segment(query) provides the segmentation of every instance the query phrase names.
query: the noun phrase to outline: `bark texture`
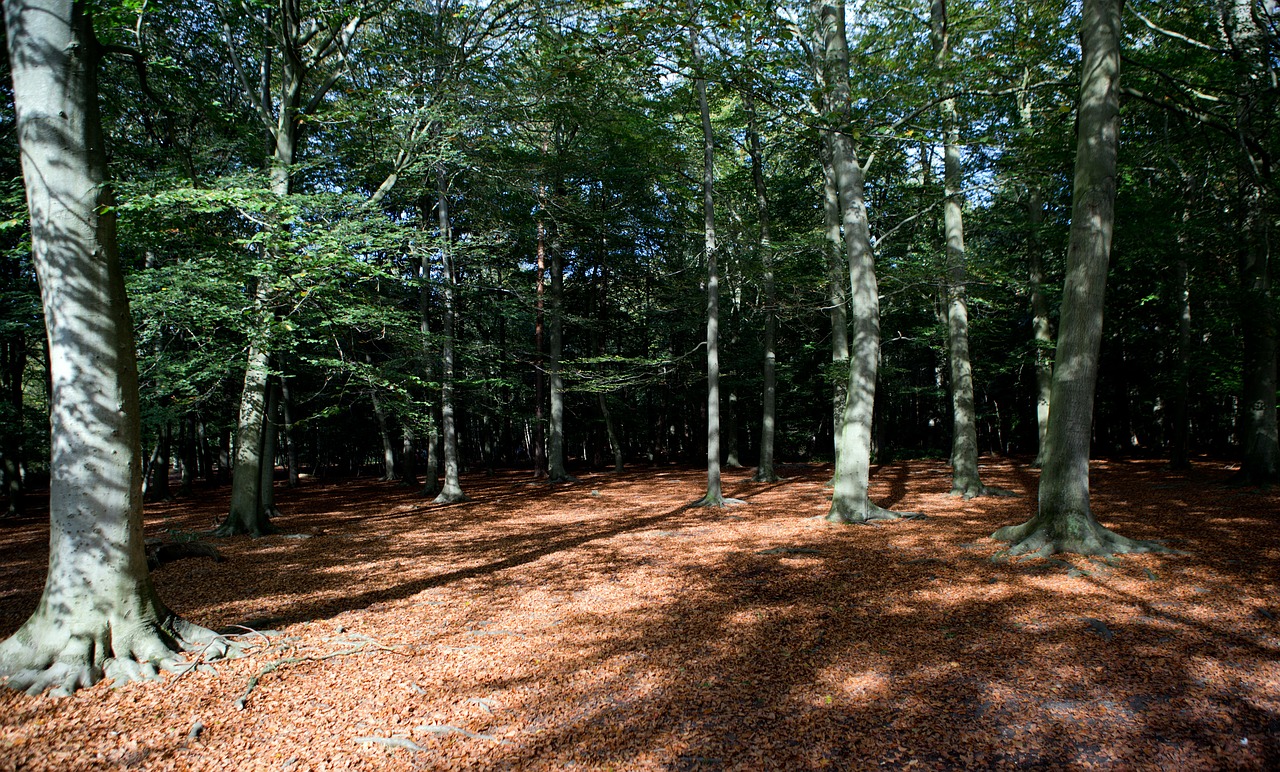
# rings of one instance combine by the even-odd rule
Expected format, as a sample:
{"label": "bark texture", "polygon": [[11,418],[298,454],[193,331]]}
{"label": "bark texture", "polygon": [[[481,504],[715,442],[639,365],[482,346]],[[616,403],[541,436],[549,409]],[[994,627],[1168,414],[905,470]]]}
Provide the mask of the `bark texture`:
{"label": "bark texture", "polygon": [[1091,513],[1089,495],[1089,448],[1103,316],[1103,300],[1113,232],[1119,116],[1118,99],[1121,31],[1120,0],[1084,0],[1082,22],[1082,80],[1080,89],[1078,138],[1073,189],[1073,208],[1062,309],[1047,438],[1048,456],[1041,475],[1038,513],[1024,524],[999,529],[992,538],[1010,542],[1009,554],[1033,553],[1044,557],[1061,551],[1091,555],[1162,550],[1161,545],[1124,538],[1101,526]]}
{"label": "bark texture", "polygon": [[720,375],[719,354],[719,278],[717,264],[717,238],[714,211],[714,140],[708,102],[706,78],[701,75],[702,64],[695,8],[695,21],[690,27],[690,54],[696,74],[694,82],[701,119],[703,138],[703,170],[702,181],[704,228],[704,247],[707,264],[706,340],[707,350],[707,457],[708,481],[706,494],[695,505],[716,507],[725,506],[721,478]]}
{"label": "bark texture", "polygon": [[212,633],[177,619],[160,601],[149,579],[142,533],[142,480],[137,369],[129,308],[116,247],[115,224],[97,101],[98,45],[84,4],[54,0],[12,0],[4,4],[24,179],[31,218],[32,252],[41,287],[51,366],[50,559],[45,588],[35,612],[14,635],[0,644],[0,673],[8,686],[38,693],[50,688],[62,695],[101,680],[155,676],[157,668],[178,669],[177,651],[214,639]]}
{"label": "bark texture", "polygon": [[437,170],[437,213],[441,257],[444,271],[443,294],[443,335],[441,345],[441,416],[445,473],[443,485],[434,503],[455,503],[467,500],[459,479],[459,456],[454,399],[455,371],[454,353],[455,349],[457,276],[452,249],[452,233],[447,192],[448,185],[444,170]]}
{"label": "bark texture", "polygon": [[879,300],[864,199],[863,175],[849,134],[850,98],[844,4],[813,3],[814,16],[822,32],[824,60],[837,127],[833,134],[833,161],[843,228],[843,244],[848,266],[850,287],[848,304],[852,333],[845,402],[838,428],[833,498],[827,521],[839,523],[857,523],[898,518],[902,515],[875,505],[868,497],[873,417],[880,342]]}

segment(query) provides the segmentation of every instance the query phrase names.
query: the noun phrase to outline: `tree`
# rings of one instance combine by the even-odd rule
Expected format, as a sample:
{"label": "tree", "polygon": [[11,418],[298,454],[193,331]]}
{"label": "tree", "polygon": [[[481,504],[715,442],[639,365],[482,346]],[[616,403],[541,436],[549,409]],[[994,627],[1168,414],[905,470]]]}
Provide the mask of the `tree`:
{"label": "tree", "polygon": [[112,192],[107,182],[105,149],[98,104],[97,68],[102,52],[85,3],[62,0],[16,0],[4,3],[24,176],[31,219],[33,257],[41,287],[51,360],[53,449],[50,490],[50,565],[39,607],[15,634],[0,645],[0,670],[9,686],[38,693],[50,688],[63,695],[104,678],[124,679],[154,676],[157,668],[175,669],[177,651],[200,649],[215,656],[226,651],[211,632],[176,617],[158,597],[149,576],[142,537],[142,492],[138,382],[132,324],[117,250]]}
{"label": "tree", "polygon": [[689,48],[691,64],[695,72],[694,84],[701,121],[703,142],[702,205],[704,225],[704,250],[707,267],[706,336],[707,356],[707,455],[708,482],[706,494],[695,504],[701,506],[722,507],[727,503],[721,488],[721,452],[719,330],[720,319],[719,300],[719,276],[717,264],[717,239],[714,203],[715,170],[714,159],[714,138],[707,95],[707,81],[702,69],[702,59],[699,46],[699,24],[694,0],[690,0],[691,11],[695,16],[689,27]]}
{"label": "tree", "polygon": [[[968,274],[965,250],[963,216],[964,201],[958,112],[955,97],[947,97],[941,103],[944,128],[944,228],[947,278],[947,303],[946,314],[953,420],[951,463],[952,467],[952,494],[968,498],[1002,492],[982,484],[978,466],[978,439],[972,365],[969,342],[969,322],[967,288]],[[931,33],[935,67],[945,71],[951,57],[951,30],[948,20],[946,0],[931,0]],[[943,91],[950,91],[953,84],[944,74],[941,85]]]}
{"label": "tree", "polygon": [[1034,553],[1043,557],[1062,551],[1093,555],[1163,550],[1159,544],[1125,538],[1099,525],[1089,507],[1089,455],[1105,286],[1114,225],[1119,113],[1119,78],[1122,0],[1085,0],[1081,23],[1082,63],[1078,110],[1078,131],[1070,241],[1048,429],[1048,454],[1040,479],[1038,513],[1024,524],[1000,528],[992,537],[1010,543],[1009,554]]}
{"label": "tree", "polygon": [[821,29],[824,65],[835,111],[829,116],[837,122],[833,130],[832,153],[843,228],[843,241],[850,279],[848,306],[852,332],[844,409],[837,429],[836,468],[832,504],[826,520],[837,523],[863,523],[875,520],[896,519],[902,515],[874,504],[868,497],[873,414],[877,371],[880,355],[879,300],[864,197],[863,171],[854,148],[851,133],[851,107],[845,5],[814,2],[813,14]]}

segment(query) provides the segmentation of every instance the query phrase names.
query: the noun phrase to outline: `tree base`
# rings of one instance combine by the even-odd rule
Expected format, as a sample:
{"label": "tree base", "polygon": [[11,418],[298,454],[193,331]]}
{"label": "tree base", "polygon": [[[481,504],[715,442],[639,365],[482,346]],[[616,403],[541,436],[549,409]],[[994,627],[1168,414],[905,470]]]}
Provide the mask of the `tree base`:
{"label": "tree base", "polygon": [[706,507],[715,508],[723,508],[747,504],[744,500],[726,497],[720,494],[711,494],[709,493],[700,499],[686,506],[690,508],[702,508]]}
{"label": "tree base", "polygon": [[566,473],[558,476],[547,476],[544,481],[549,484],[573,484],[579,482],[578,478]]}
{"label": "tree base", "polygon": [[1154,553],[1171,553],[1175,551],[1157,542],[1132,539],[1119,535],[1102,526],[1087,512],[1074,512],[1054,518],[1038,516],[1022,524],[1000,528],[992,535],[993,539],[1011,543],[1008,552],[1010,556],[1024,555],[1047,557],[1059,553],[1071,553],[1089,556],[1107,556],[1115,554]]}
{"label": "tree base", "polygon": [[445,488],[433,499],[433,503],[438,504],[453,504],[465,502],[469,498],[459,489],[453,489]]}
{"label": "tree base", "polygon": [[211,535],[217,537],[227,537],[239,535],[247,535],[253,538],[258,538],[279,533],[280,529],[265,518],[258,518],[256,522],[251,525],[244,523],[239,520],[229,517],[220,526],[212,531]]}
{"label": "tree base", "polygon": [[998,487],[985,485],[980,482],[966,483],[955,482],[949,494],[951,496],[961,497],[966,500],[981,497],[1018,497],[1015,492]]}
{"label": "tree base", "polygon": [[865,524],[883,521],[892,521],[906,519],[926,519],[926,516],[921,513],[890,510],[879,506],[868,500],[864,500],[859,506],[847,507],[839,507],[833,502],[832,508],[825,517],[826,522],[838,524]]}
{"label": "tree base", "polygon": [[[159,679],[161,671],[181,673],[200,668],[208,668],[207,661],[237,656],[238,646],[214,632],[171,615],[160,623],[102,616],[95,635],[86,635],[83,620],[79,620],[73,633],[64,621],[37,613],[11,637],[0,644],[0,676],[5,686],[34,696],[47,692],[52,696],[65,696],[105,679],[117,683]],[[182,659],[181,653],[194,653],[195,659]]]}
{"label": "tree base", "polygon": [[783,479],[772,470],[765,470],[758,468],[750,481],[760,483],[778,483]]}

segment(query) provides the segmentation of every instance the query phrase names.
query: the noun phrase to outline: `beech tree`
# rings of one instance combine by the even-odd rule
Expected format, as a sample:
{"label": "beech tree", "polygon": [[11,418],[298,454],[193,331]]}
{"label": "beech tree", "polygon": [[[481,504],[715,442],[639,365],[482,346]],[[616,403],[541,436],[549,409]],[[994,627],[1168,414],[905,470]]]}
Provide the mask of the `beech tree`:
{"label": "beech tree", "polygon": [[1119,116],[1119,84],[1122,0],[1085,0],[1081,22],[1082,61],[1078,111],[1078,130],[1071,229],[1059,340],[1056,353],[1046,461],[1040,479],[1038,513],[1024,524],[1000,528],[992,537],[1010,543],[1009,554],[1033,553],[1042,556],[1065,552],[1095,555],[1163,550],[1159,544],[1122,537],[1098,524],[1089,505],[1089,456],[1099,347],[1102,335],[1103,301],[1114,226]]}
{"label": "beech tree", "polygon": [[44,590],[35,613],[0,648],[0,671],[8,686],[37,693],[50,689],[62,695],[101,680],[154,677],[158,669],[179,669],[178,652],[200,648],[208,656],[227,652],[212,632],[179,619],[160,600],[149,577],[142,535],[142,463],[139,430],[138,379],[132,325],[116,243],[114,203],[106,172],[106,154],[98,104],[98,65],[105,49],[96,38],[87,3],[64,0],[13,0],[4,4],[24,178],[31,222],[33,259],[40,282],[51,364],[50,563]]}

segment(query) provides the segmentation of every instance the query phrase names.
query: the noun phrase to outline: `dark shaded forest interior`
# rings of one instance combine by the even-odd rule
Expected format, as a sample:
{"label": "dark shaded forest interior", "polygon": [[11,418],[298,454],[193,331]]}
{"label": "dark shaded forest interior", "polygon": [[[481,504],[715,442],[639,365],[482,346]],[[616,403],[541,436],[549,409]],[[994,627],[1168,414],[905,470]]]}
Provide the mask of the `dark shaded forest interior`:
{"label": "dark shaded forest interior", "polygon": [[1270,269],[1280,231],[1280,3],[1272,0],[1164,4],[1149,0],[933,0],[842,2],[559,0],[3,0],[6,53],[0,70],[0,684],[0,768],[400,768],[785,769],[862,768],[1280,768],[1277,314]]}

